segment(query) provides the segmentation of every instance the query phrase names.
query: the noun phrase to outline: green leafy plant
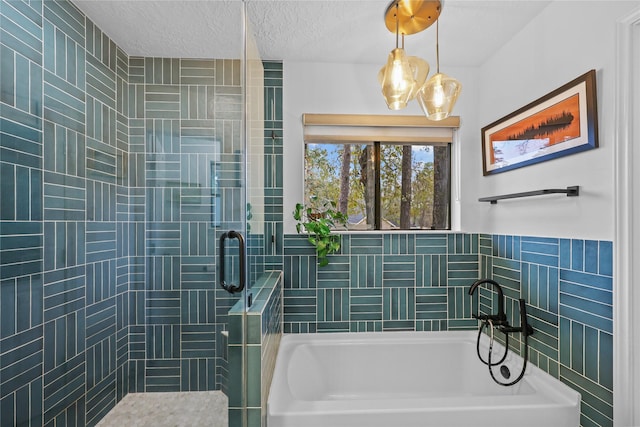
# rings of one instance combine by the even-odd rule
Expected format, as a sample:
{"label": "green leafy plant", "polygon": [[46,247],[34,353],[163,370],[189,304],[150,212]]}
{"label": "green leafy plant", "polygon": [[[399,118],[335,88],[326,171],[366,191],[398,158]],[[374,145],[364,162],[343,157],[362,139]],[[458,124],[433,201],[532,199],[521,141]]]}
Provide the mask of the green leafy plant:
{"label": "green leafy plant", "polygon": [[347,220],[347,216],[336,209],[336,204],[333,202],[327,202],[322,205],[321,210],[315,210],[300,203],[297,203],[292,215],[297,222],[296,227],[298,233],[306,233],[308,236],[308,240],[316,249],[318,263],[320,267],[325,266],[329,263],[327,255],[337,252],[341,246],[341,235],[332,233],[332,230],[337,226],[346,227]]}

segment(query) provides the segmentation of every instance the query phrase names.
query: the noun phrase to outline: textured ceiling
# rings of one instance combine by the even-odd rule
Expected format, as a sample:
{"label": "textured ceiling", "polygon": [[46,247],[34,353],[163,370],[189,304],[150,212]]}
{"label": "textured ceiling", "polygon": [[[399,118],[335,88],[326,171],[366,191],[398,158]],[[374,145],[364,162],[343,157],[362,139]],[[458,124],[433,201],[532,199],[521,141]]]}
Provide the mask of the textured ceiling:
{"label": "textured ceiling", "polygon": [[[297,0],[293,1],[273,0],[247,0],[247,13],[262,59],[279,60],[383,64],[389,51],[395,46],[395,35],[385,28],[383,16],[389,1],[371,0]],[[239,0],[187,0],[183,1],[163,0],[77,0],[73,2],[128,54],[136,56],[211,58],[239,58],[241,50],[242,12],[243,3]],[[477,66],[490,56],[544,8],[551,1],[531,0],[494,1],[444,0],[440,22],[440,50],[442,66]],[[409,54],[422,57],[433,63],[435,59],[435,25],[425,31],[405,38],[405,48]]]}

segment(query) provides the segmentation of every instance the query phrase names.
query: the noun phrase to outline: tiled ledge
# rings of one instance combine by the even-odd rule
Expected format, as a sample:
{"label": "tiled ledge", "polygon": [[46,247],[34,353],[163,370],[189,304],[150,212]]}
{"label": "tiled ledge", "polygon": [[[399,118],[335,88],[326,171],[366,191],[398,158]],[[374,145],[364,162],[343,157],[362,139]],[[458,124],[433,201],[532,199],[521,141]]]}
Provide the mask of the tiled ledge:
{"label": "tiled ledge", "polygon": [[[263,425],[263,419],[266,415],[266,404],[276,358],[282,332],[283,318],[283,280],[281,271],[270,271],[263,274],[252,287],[253,303],[247,312],[244,311],[244,301],[238,301],[229,312],[229,361],[229,415],[230,425],[257,427]],[[246,345],[244,345],[242,336],[244,327],[243,320],[246,321]],[[246,391],[242,384],[242,377],[247,379]],[[247,425],[242,421],[246,412]],[[243,369],[246,369],[247,375],[243,376]],[[243,401],[243,390],[246,397]]]}

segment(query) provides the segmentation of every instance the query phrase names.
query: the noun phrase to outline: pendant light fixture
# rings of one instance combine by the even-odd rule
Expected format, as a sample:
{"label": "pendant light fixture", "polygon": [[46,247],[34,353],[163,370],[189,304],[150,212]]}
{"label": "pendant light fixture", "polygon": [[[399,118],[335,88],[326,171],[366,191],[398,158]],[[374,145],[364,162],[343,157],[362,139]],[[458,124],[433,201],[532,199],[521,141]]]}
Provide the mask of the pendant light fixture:
{"label": "pendant light fixture", "polygon": [[440,72],[439,67],[439,25],[436,21],[436,58],[437,72],[422,86],[418,92],[417,97],[418,102],[428,119],[436,121],[446,119],[451,113],[461,90],[461,84],[455,79]]}
{"label": "pendant light fixture", "polygon": [[399,30],[399,18],[398,13],[399,5],[397,1],[395,4],[396,11],[395,15],[396,27],[396,48],[390,52],[384,71],[382,79],[382,92],[389,109],[394,110],[405,108],[411,95],[415,93],[415,88],[416,84],[410,64],[403,48],[398,48]]}
{"label": "pendant light fixture", "polygon": [[[439,72],[439,38],[437,22],[441,12],[442,5],[440,0],[393,0],[389,5],[385,13],[385,24],[388,30],[396,33],[396,48],[390,53],[386,64],[377,75],[382,88],[382,92],[389,109],[398,110],[406,107],[408,101],[417,98],[418,102],[429,120],[443,120],[450,115],[461,89],[461,84],[455,79]],[[421,32],[427,28],[436,22],[436,39],[437,73],[424,83],[429,72],[429,64],[422,59],[414,56],[407,56],[404,50],[404,36]],[[398,40],[401,32],[403,38],[402,49],[398,45]]]}

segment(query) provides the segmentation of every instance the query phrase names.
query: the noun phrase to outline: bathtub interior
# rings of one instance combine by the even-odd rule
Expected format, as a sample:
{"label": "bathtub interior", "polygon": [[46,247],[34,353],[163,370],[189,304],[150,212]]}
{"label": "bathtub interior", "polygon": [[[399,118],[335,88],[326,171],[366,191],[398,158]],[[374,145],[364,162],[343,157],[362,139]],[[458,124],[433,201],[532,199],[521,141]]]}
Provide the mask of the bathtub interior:
{"label": "bathtub interior", "polygon": [[[288,364],[287,375],[289,392],[299,400],[319,401],[393,398],[397,399],[481,395],[486,396],[525,395],[534,393],[531,383],[524,381],[513,387],[504,387],[487,380],[489,375],[486,365],[482,364],[477,358],[475,344],[467,340],[459,342],[407,340],[396,342],[385,342],[369,343],[365,341],[310,343],[297,345],[292,350]],[[519,368],[513,363],[512,372]]]}

